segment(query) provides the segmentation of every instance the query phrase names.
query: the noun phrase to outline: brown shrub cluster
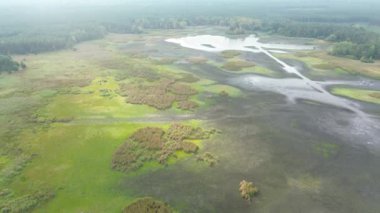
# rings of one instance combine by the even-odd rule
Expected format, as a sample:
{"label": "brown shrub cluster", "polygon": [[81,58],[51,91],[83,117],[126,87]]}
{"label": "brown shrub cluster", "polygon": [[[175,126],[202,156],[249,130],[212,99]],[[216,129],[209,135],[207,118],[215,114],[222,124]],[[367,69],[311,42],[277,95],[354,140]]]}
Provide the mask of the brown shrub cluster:
{"label": "brown shrub cluster", "polygon": [[199,147],[193,143],[189,142],[182,142],[181,147],[184,152],[189,153],[196,153],[198,151]]}
{"label": "brown shrub cluster", "polygon": [[156,81],[160,79],[160,75],[151,69],[138,69],[136,70],[135,70],[128,72],[131,77],[136,77],[145,79],[149,81]]}
{"label": "brown shrub cluster", "polygon": [[130,138],[131,139],[135,141],[140,142],[145,148],[152,149],[161,149],[165,141],[163,137],[165,133],[162,129],[158,128],[151,127],[147,127],[139,130],[133,134]]}
{"label": "brown shrub cluster", "polygon": [[151,106],[161,110],[163,110],[171,107],[176,98],[175,95],[167,92],[167,88],[175,81],[166,79],[165,80],[161,80],[154,83],[150,85],[138,84],[127,85],[125,84],[121,86],[121,90],[120,94],[127,97],[126,102],[133,104],[142,104]]}
{"label": "brown shrub cluster", "polygon": [[185,110],[190,110],[190,111],[195,109],[199,107],[199,106],[196,102],[187,100],[183,101],[178,102],[178,106],[176,106],[180,109]]}
{"label": "brown shrub cluster", "polygon": [[170,126],[170,127],[167,134],[167,138],[168,140],[177,141],[183,141],[183,140],[188,138],[192,133],[193,132],[193,128],[190,126],[177,123]]}
{"label": "brown shrub cluster", "polygon": [[170,87],[168,87],[169,91],[173,93],[174,94],[181,95],[185,95],[189,96],[197,94],[197,91],[193,89],[189,86],[185,84],[176,82],[176,83],[170,85]]}
{"label": "brown shrub cluster", "polygon": [[144,79],[151,82],[159,80],[160,78],[159,74],[154,70],[151,68],[150,67],[139,64],[129,64],[125,66],[127,67],[122,68],[118,69],[121,70],[117,72],[116,75],[115,79],[118,81],[133,77],[138,78]]}
{"label": "brown shrub cluster", "polygon": [[121,171],[126,172],[131,170],[135,170],[139,168],[143,165],[142,163],[138,161],[141,156],[141,153],[138,146],[131,141],[129,140],[119,147],[115,153],[114,153],[112,161],[112,169],[114,169],[118,171]]}
{"label": "brown shrub cluster", "polygon": [[164,165],[170,157],[174,155],[176,151],[182,150],[187,153],[196,153],[199,148],[198,146],[189,141],[183,141],[186,140],[204,139],[209,137],[212,131],[205,131],[200,128],[194,128],[188,125],[176,124],[172,124],[166,134],[161,128],[147,127],[138,130],[128,138],[128,140],[117,149],[113,156],[112,163],[112,168],[116,170],[126,172],[138,169],[147,161],[156,161]]}
{"label": "brown shrub cluster", "polygon": [[55,193],[53,191],[47,190],[41,190],[31,194],[26,195],[19,197],[17,197],[8,201],[0,202],[0,212],[8,213],[9,212],[33,212],[33,210],[37,208],[55,197]]}
{"label": "brown shrub cluster", "polygon": [[163,202],[155,200],[155,199],[148,197],[144,198],[141,198],[129,205],[123,210],[123,213],[172,213],[173,211],[169,205]]}
{"label": "brown shrub cluster", "polygon": [[177,80],[179,81],[187,83],[193,83],[199,81],[200,79],[191,74],[185,73],[187,74],[183,74],[183,76]]}
{"label": "brown shrub cluster", "polygon": [[[166,78],[168,79],[162,79],[158,81],[154,82],[150,84],[142,84],[137,83],[131,84],[125,84],[121,86],[120,95],[125,96],[128,103],[135,104],[142,104],[150,106],[156,108],[160,110],[164,110],[172,107],[175,102],[180,102],[188,100],[191,96],[197,94],[197,91],[193,89],[188,85],[183,83],[179,83],[174,79]],[[197,105],[187,103],[187,106],[182,104],[183,108],[190,108],[194,109]]]}

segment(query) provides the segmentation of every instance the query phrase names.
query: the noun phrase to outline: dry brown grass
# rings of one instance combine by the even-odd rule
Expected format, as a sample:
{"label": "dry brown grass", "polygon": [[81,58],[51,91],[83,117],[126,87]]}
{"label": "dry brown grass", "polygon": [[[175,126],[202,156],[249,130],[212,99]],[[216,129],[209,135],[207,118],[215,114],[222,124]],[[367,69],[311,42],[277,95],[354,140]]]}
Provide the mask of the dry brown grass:
{"label": "dry brown grass", "polygon": [[87,86],[91,84],[92,79],[80,79],[60,78],[53,78],[51,79],[45,78],[43,79],[34,79],[28,82],[27,82],[32,88],[32,90],[52,89],[57,88],[77,87],[83,87]]}
{"label": "dry brown grass", "polygon": [[164,79],[156,82],[150,85],[138,84],[139,83],[131,84],[122,84],[120,94],[127,97],[126,100],[128,103],[135,104],[142,104],[151,106],[156,108],[162,110],[170,108],[176,99],[176,95],[167,92],[168,87],[175,81],[173,80]]}
{"label": "dry brown grass", "polygon": [[[318,66],[322,66],[321,69],[325,68],[329,69],[334,68],[341,68],[352,73],[363,75],[371,77],[378,79],[380,79],[380,61],[376,61],[375,63],[364,63],[358,60],[355,60],[346,58],[338,57],[330,55],[326,52],[320,51],[315,51],[311,52],[302,53],[295,54],[295,57],[299,57],[300,60],[304,60],[301,58],[304,58],[313,57],[321,60],[325,62],[326,65],[320,65]],[[309,63],[307,59],[305,59],[305,63]]]}
{"label": "dry brown grass", "polygon": [[145,128],[140,129],[131,136],[130,139],[141,143],[145,148],[152,149],[161,149],[165,141],[163,137],[165,133],[162,129],[159,128],[147,127]]}
{"label": "dry brown grass", "polygon": [[191,88],[190,86],[183,83],[179,83],[177,82],[173,84],[172,84],[168,87],[170,92],[174,94],[181,95],[185,95],[189,96],[197,94],[197,91]]}
{"label": "dry brown grass", "polygon": [[183,76],[177,80],[179,81],[187,83],[193,83],[199,81],[200,79],[191,74],[183,74]]}
{"label": "dry brown grass", "polygon": [[182,101],[178,102],[178,108],[184,110],[189,110],[191,111],[199,107],[199,106],[196,102],[192,101],[184,100],[186,101]]}
{"label": "dry brown grass", "polygon": [[128,171],[137,169],[141,167],[143,165],[140,163],[138,163],[138,159],[139,159],[141,155],[138,151],[139,147],[129,141],[127,141],[117,149],[113,156],[112,163],[112,169],[119,171],[126,172]]}
{"label": "dry brown grass", "polygon": [[221,67],[224,69],[231,71],[240,71],[245,68],[255,67],[255,63],[238,59],[240,60],[234,60],[228,61]]}
{"label": "dry brown grass", "polygon": [[123,210],[123,213],[172,213],[173,211],[168,204],[165,203],[160,201],[154,200],[153,198],[147,197],[145,198],[141,198],[129,205]]}
{"label": "dry brown grass", "polygon": [[372,93],[368,95],[372,97],[374,98],[379,99],[380,99],[380,93]]}
{"label": "dry brown grass", "polygon": [[128,103],[135,104],[142,104],[146,105],[151,106],[160,110],[170,109],[175,102],[185,102],[178,106],[184,108],[195,109],[198,105],[191,102],[186,102],[191,96],[197,94],[197,91],[193,89],[188,85],[184,83],[180,83],[173,79],[167,78],[147,84],[142,83],[126,84],[121,85],[120,95],[125,96]]}
{"label": "dry brown grass", "polygon": [[177,141],[179,142],[184,140],[185,139],[186,139],[192,134],[193,130],[194,129],[190,126],[181,124],[175,124],[171,125],[166,136],[168,140]]}
{"label": "dry brown grass", "polygon": [[186,60],[190,63],[195,64],[206,64],[208,61],[208,59],[204,57],[198,56],[196,57],[190,57]]}

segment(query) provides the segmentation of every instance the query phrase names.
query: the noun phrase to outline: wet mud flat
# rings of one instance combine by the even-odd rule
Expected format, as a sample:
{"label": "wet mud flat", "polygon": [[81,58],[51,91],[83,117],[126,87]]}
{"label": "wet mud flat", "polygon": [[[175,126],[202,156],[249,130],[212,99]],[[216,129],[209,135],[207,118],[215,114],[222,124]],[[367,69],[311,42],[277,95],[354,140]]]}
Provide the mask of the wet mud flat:
{"label": "wet mud flat", "polygon": [[[282,96],[266,93],[251,92],[246,98],[238,98],[227,101],[218,100],[218,107],[206,112],[209,122],[216,126],[223,133],[206,145],[205,149],[214,152],[219,158],[220,162],[210,170],[194,166],[195,158],[191,158],[172,167],[124,181],[121,185],[138,193],[164,198],[172,205],[186,212],[247,212],[251,211],[264,212],[290,212],[301,211],[344,212],[376,212],[379,206],[375,200],[379,200],[380,185],[377,180],[380,176],[378,169],[380,165],[380,157],[376,149],[360,142],[367,140],[366,136],[355,134],[355,126],[351,125],[354,115],[338,108],[300,103],[295,106],[287,103]],[[251,179],[260,189],[260,196],[250,205],[240,198],[238,191],[238,182],[245,178]]]}
{"label": "wet mud flat", "polygon": [[[219,163],[214,167],[209,169],[197,164],[195,156],[170,167],[137,177],[126,179],[120,183],[120,187],[134,191],[137,194],[161,197],[177,209],[187,212],[354,212],[376,212],[380,207],[377,201],[380,197],[380,183],[376,180],[380,179],[380,152],[378,140],[380,136],[379,119],[375,114],[366,119],[356,113],[329,100],[323,101],[310,97],[318,93],[308,93],[300,78],[286,79],[265,79],[260,75],[228,73],[215,66],[208,64],[197,65],[185,63],[180,63],[176,65],[203,78],[211,79],[220,83],[225,83],[241,89],[243,95],[239,97],[213,97],[214,107],[197,111],[194,117],[201,118],[211,125],[216,127],[221,133],[205,145],[205,151],[211,151],[219,157]],[[260,190],[259,196],[250,204],[241,199],[238,192],[239,182],[243,179],[251,179]],[[281,73],[280,66],[259,53],[248,53],[247,56],[253,61]],[[196,50],[176,49],[183,54],[196,54],[215,59],[215,54]],[[262,82],[254,86],[243,83],[246,78],[258,79]],[[297,94],[289,99],[294,88]],[[352,107],[361,107],[353,103]],[[168,48],[174,48],[171,44]]]}

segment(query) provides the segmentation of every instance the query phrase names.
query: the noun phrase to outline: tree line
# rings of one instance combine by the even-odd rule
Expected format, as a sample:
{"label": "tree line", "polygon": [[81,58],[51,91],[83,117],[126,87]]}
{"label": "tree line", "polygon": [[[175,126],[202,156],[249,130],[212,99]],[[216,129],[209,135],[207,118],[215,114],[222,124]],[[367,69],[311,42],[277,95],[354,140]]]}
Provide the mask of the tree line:
{"label": "tree line", "polygon": [[80,24],[73,26],[68,24],[39,26],[32,28],[20,28],[20,26],[3,28],[0,34],[0,54],[4,55],[37,53],[62,49],[71,47],[77,43],[83,41],[102,38],[107,33],[141,33],[151,29],[182,29],[191,26],[202,26],[206,25],[215,26],[222,26],[226,28],[228,34],[246,34],[261,31],[268,33],[294,37],[302,37],[322,39],[335,42],[330,53],[333,55],[362,60],[364,62],[371,62],[376,59],[380,59],[380,43],[379,34],[369,31],[364,28],[351,25],[346,25],[330,23],[290,21],[261,21],[257,19],[246,17],[212,16],[193,16],[177,18],[172,17],[164,18],[149,17],[135,18],[126,18],[126,19],[93,24]]}
{"label": "tree line", "polygon": [[75,44],[83,41],[101,38],[107,33],[104,27],[100,25],[89,25],[87,26],[79,26],[75,27],[67,26],[45,26],[26,29],[15,28],[7,27],[0,35],[0,54],[10,55],[11,54],[28,54],[32,53],[34,54],[49,51],[53,51],[71,47]]}
{"label": "tree line", "polygon": [[293,22],[267,22],[262,24],[261,29],[263,31],[276,34],[293,37],[301,37],[321,39],[334,42],[332,49],[329,54],[360,60],[368,63],[372,62],[376,59],[380,59],[380,35],[374,32],[369,31],[362,27],[351,25],[342,25],[327,23]]}

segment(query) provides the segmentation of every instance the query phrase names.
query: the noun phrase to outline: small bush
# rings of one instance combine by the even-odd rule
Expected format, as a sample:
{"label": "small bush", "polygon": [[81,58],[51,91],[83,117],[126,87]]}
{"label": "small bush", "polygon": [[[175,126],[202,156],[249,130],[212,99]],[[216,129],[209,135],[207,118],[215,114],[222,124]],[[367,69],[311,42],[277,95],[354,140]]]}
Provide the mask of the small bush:
{"label": "small bush", "polygon": [[258,191],[258,189],[254,186],[252,182],[249,182],[245,180],[244,180],[240,182],[240,185],[239,190],[242,198],[250,202],[251,202],[253,198],[256,194]]}

